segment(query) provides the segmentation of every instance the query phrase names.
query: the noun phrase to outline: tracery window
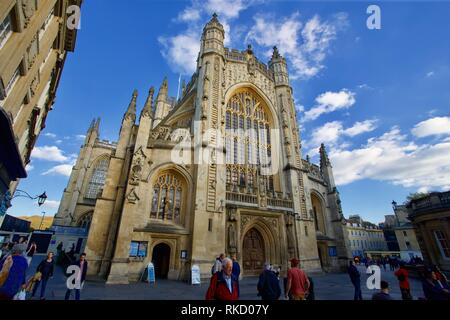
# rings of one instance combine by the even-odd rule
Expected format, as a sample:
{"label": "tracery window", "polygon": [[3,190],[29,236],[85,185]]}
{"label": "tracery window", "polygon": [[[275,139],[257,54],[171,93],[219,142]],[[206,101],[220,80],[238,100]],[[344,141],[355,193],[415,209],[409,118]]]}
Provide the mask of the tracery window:
{"label": "tracery window", "polygon": [[109,164],[109,159],[104,158],[98,161],[95,165],[88,187],[85,198],[92,199],[97,199],[99,196],[105,182]]}
{"label": "tracery window", "polygon": [[[236,93],[229,101],[226,108],[225,123],[226,128],[225,139],[227,171],[226,170],[227,185],[252,188],[257,186],[258,169],[262,167],[270,168],[271,160],[271,149],[270,130],[272,126],[263,101],[249,90]],[[267,191],[273,191],[273,176],[261,176],[265,181]]]}
{"label": "tracery window", "polygon": [[89,230],[92,220],[93,213],[89,213],[87,214],[86,214],[79,220],[78,225],[81,228],[85,228],[83,229]]}
{"label": "tracery window", "polygon": [[179,177],[172,173],[168,172],[159,176],[153,187],[153,192],[151,208],[151,218],[163,220],[171,220],[176,223],[180,223],[180,217],[183,188],[183,185]]}

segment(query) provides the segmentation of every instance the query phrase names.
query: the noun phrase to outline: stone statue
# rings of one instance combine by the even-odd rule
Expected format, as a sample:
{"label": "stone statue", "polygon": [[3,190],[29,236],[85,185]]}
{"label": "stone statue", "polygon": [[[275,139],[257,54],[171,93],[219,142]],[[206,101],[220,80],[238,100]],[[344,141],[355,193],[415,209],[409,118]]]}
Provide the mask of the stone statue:
{"label": "stone statue", "polygon": [[230,249],[232,249],[236,248],[236,233],[235,229],[234,224],[230,224],[228,228],[228,244]]}

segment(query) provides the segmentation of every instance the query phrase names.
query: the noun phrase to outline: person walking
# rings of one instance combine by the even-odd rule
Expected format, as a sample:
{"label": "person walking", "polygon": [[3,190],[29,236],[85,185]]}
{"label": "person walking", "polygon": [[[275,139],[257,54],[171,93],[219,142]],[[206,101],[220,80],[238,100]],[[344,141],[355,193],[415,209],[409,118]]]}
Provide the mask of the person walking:
{"label": "person walking", "polygon": [[[0,261],[0,270],[2,270],[4,281],[3,285],[0,289],[0,300],[12,300],[14,297],[20,290],[25,288],[26,282],[26,271],[28,267],[27,260],[23,256],[24,251],[23,246],[19,245],[15,245],[11,251],[11,255],[6,257]],[[7,271],[7,277],[4,276]]]}
{"label": "person walking", "polygon": [[441,282],[437,280],[438,278],[435,272],[431,270],[426,270],[425,273],[424,278],[422,281],[422,286],[425,297],[428,300],[439,300],[441,301],[450,300],[450,286]]}
{"label": "person walking", "polygon": [[29,266],[30,266],[34,255],[36,253],[37,247],[37,246],[35,242],[32,242],[26,253],[26,258]]}
{"label": "person walking", "polygon": [[32,297],[34,297],[36,293],[39,286],[41,284],[40,300],[45,300],[45,292],[48,280],[53,276],[54,269],[53,252],[49,252],[47,255],[46,259],[42,260],[35,271],[38,272],[41,274],[41,280],[36,282],[33,289],[32,293]]}
{"label": "person walking", "polygon": [[400,290],[402,295],[402,299],[405,300],[411,300],[413,299],[410,292],[410,285],[408,277],[409,275],[408,271],[405,266],[405,265],[404,261],[400,262],[400,267],[394,274],[397,278],[399,281]]}
{"label": "person walking", "polygon": [[86,259],[86,253],[82,253],[79,260],[72,265],[74,265],[78,266],[80,270],[77,276],[77,282],[75,282],[80,284],[80,285],[77,289],[76,285],[74,289],[72,289],[68,288],[65,295],[65,300],[69,300],[71,295],[72,290],[75,290],[75,300],[80,300],[80,293],[85,281],[88,268],[88,263]]}
{"label": "person walking", "polygon": [[381,281],[380,283],[381,291],[377,293],[373,294],[372,299],[373,300],[383,301],[388,300],[393,300],[389,293],[389,286],[388,282],[384,281]]}
{"label": "person walking", "polygon": [[238,263],[236,254],[233,254],[232,257],[233,264],[232,269],[232,274],[233,274],[235,278],[239,280],[241,271],[239,263]]}
{"label": "person walking", "polygon": [[225,254],[223,253],[218,256],[220,257],[217,257],[211,271],[212,275],[213,275],[218,272],[222,271],[222,262],[225,257]]}
{"label": "person walking", "polygon": [[309,286],[309,282],[308,278],[306,274],[303,270],[299,268],[300,261],[294,257],[291,261],[291,267],[288,271],[288,273],[285,297],[288,299],[290,294],[293,300],[304,300],[308,292]]}
{"label": "person walking", "polygon": [[348,273],[355,290],[354,295],[354,300],[364,300],[362,299],[361,282],[360,277],[360,273],[354,264],[352,260],[350,260],[348,269]]}
{"label": "person walking", "polygon": [[308,277],[309,283],[310,283],[307,296],[306,299],[307,300],[311,301],[315,300],[314,283],[312,278],[310,277]]}
{"label": "person walking", "polygon": [[271,269],[270,263],[265,263],[263,272],[260,274],[257,286],[258,294],[262,300],[271,301],[280,299],[281,294],[281,290],[279,280],[275,273]]}
{"label": "person walking", "polygon": [[232,272],[233,265],[233,261],[227,257],[222,260],[222,270],[213,274],[211,278],[210,284],[206,294],[206,300],[221,300],[219,301],[238,300],[239,298],[239,282],[234,276]]}

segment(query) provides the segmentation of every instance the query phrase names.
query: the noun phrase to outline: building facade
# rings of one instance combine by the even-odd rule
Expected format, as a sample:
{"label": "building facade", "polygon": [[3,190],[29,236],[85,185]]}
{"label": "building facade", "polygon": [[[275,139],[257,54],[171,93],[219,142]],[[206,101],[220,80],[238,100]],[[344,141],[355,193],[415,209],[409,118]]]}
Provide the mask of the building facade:
{"label": "building facade", "polygon": [[302,158],[300,139],[286,61],[275,48],[268,66],[257,60],[250,46],[244,52],[224,47],[224,29],[215,14],[203,29],[196,70],[187,86],[183,82],[181,98],[177,100],[168,96],[168,83],[165,78],[155,100],[152,86],[140,115],[136,112],[138,92],[134,92],[124,116],[117,144],[99,139],[99,119],[92,122],[64,194],[53,224],[63,226],[84,226],[89,229],[86,251],[90,264],[90,274],[107,278],[108,283],[126,283],[138,279],[149,262],[154,263],[157,276],[173,279],[188,279],[192,265],[200,266],[202,278],[210,276],[211,265],[218,253],[236,254],[246,276],[259,273],[265,261],[280,266],[286,271],[289,259],[297,256],[306,270],[339,270],[345,266],[349,257],[339,194],[334,183],[332,167],[324,146],[320,150],[320,166]]}
{"label": "building facade", "polygon": [[422,198],[412,200],[406,204],[410,219],[415,229],[418,242],[425,261],[428,265],[438,265],[443,270],[450,272],[450,191],[445,192],[434,192]]}
{"label": "building facade", "polygon": [[396,217],[395,221],[395,225],[394,229],[396,238],[400,249],[401,259],[405,261],[409,261],[413,258],[418,257],[423,258],[419,244],[416,235],[414,227],[411,222],[408,218],[408,211],[405,205],[399,205],[393,201],[393,209]]}
{"label": "building facade", "polygon": [[372,252],[387,251],[388,247],[384,237],[383,231],[377,226],[369,222],[363,221],[359,215],[351,215],[347,221],[345,228],[348,236],[348,246],[350,249],[353,257],[362,257],[366,256],[366,253],[370,251]]}
{"label": "building facade", "polygon": [[77,28],[69,28],[67,22],[70,16],[67,12],[70,5],[81,6],[81,0],[1,0],[0,5],[0,216],[5,213],[11,197],[17,187],[18,179],[26,177],[25,166],[29,163],[31,152],[40,133],[45,127],[46,118],[53,105],[67,53],[74,50],[77,32]]}

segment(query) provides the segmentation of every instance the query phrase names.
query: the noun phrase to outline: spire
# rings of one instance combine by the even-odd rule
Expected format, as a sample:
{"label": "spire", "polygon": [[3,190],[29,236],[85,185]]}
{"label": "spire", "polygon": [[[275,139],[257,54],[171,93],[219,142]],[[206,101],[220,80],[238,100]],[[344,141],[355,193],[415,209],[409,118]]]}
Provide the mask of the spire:
{"label": "spire", "polygon": [[153,104],[154,88],[152,85],[151,88],[149,90],[149,94],[146,101],[145,105],[141,113],[140,117],[141,119],[144,115],[145,116],[153,117]]}
{"label": "spire", "polygon": [[165,101],[167,100],[168,88],[168,82],[167,77],[166,75],[160,87],[157,98],[157,101],[161,100]]}
{"label": "spire", "polygon": [[324,144],[322,143],[319,151],[320,153],[320,166],[322,167],[326,166],[330,166],[330,161],[328,157],[326,149]]}
{"label": "spire", "polygon": [[98,118],[97,119],[94,126],[94,130],[96,130],[98,132],[100,124],[101,119],[100,117]]}
{"label": "spire", "polygon": [[96,119],[94,118],[91,122],[91,123],[87,131],[88,134],[90,131],[94,129],[96,123]]}
{"label": "spire", "polygon": [[216,28],[223,32],[224,34],[224,29],[222,24],[220,22],[218,18],[218,15],[214,12],[210,21],[205,25],[204,30],[212,28]]}
{"label": "spire", "polygon": [[278,48],[275,46],[274,45],[273,50],[272,59],[277,59],[281,57],[279,53]]}
{"label": "spire", "polygon": [[133,121],[134,122],[136,118],[136,104],[138,93],[139,92],[135,89],[133,93],[132,98],[129,105],[127,110],[124,116],[124,118],[123,120],[127,119],[130,116]]}

